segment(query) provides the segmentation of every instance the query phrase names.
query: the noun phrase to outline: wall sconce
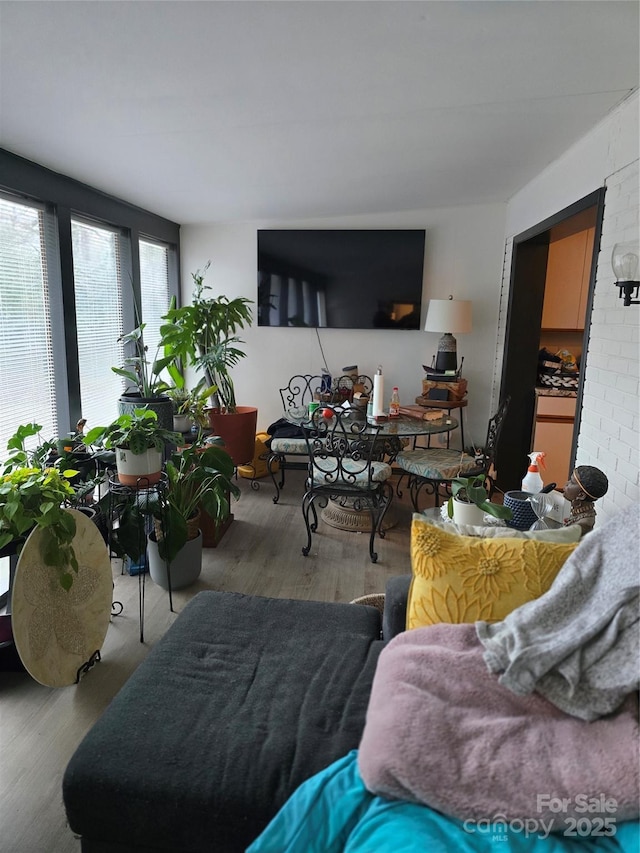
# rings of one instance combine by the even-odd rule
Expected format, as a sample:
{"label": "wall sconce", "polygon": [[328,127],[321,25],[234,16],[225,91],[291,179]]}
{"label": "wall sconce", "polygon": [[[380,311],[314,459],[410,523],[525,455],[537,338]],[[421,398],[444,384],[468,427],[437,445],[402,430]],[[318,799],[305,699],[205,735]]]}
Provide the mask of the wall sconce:
{"label": "wall sconce", "polygon": [[451,295],[447,300],[430,299],[425,324],[425,331],[444,333],[439,341],[435,369],[439,371],[457,371],[457,343],[453,333],[463,334],[471,332],[472,328],[471,315],[471,301],[461,300],[454,300]]}
{"label": "wall sconce", "polygon": [[[616,278],[616,285],[620,288],[619,297],[623,299],[623,305],[626,307],[632,304],[640,304],[640,300],[637,299],[640,286],[638,278],[638,270],[640,253],[638,243],[632,242],[619,243],[614,246],[611,259],[613,271]],[[632,300],[632,296],[637,297]]]}

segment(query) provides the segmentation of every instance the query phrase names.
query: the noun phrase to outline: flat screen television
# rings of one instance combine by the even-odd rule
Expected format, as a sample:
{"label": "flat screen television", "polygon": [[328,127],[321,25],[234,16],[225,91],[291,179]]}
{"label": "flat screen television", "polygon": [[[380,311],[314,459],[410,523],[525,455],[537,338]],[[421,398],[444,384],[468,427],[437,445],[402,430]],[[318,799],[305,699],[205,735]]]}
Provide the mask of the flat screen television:
{"label": "flat screen television", "polygon": [[281,327],[320,327],[350,329],[392,328],[397,329],[420,329],[425,237],[425,230],[276,230],[260,229],[258,233],[258,325]]}

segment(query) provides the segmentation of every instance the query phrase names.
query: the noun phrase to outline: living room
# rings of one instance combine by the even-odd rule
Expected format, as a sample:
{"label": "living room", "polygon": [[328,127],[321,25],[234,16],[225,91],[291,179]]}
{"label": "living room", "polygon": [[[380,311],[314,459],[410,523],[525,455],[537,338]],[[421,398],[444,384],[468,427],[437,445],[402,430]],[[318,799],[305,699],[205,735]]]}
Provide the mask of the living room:
{"label": "living room", "polygon": [[[457,340],[469,386],[465,443],[483,443],[488,419],[500,401],[514,240],[600,189],[606,188],[575,460],[604,470],[610,489],[598,503],[599,524],[639,500],[638,308],[622,305],[609,259],[614,245],[638,235],[638,39],[636,3],[454,3],[358,4],[261,4],[177,4],[1,4],[2,145],[8,151],[180,224],[181,299],[191,298],[191,274],[211,260],[206,282],[217,292],[256,299],[256,247],[259,228],[420,228],[426,231],[422,326],[428,300],[453,296],[473,302],[473,331]],[[77,742],[149,650],[136,642],[134,618],[131,632],[112,628],[105,660],[76,688],[53,691],[3,673],[3,708],[13,693],[8,731],[15,737],[4,765],[1,848],[9,853],[80,849],[64,821],[59,780]],[[276,527],[266,537],[235,541],[211,585],[234,591],[234,567],[243,562],[242,592],[343,601],[383,589],[387,578],[408,570],[408,539],[393,539],[374,568],[359,537],[333,539],[324,564],[300,556],[297,540],[285,549],[284,565],[270,570],[294,524],[300,524],[299,503],[274,508],[267,486],[255,493],[243,492],[259,523]],[[277,389],[294,372],[317,373],[324,363],[315,329],[253,327],[244,332],[247,356],[234,372],[240,402],[257,406],[262,430],[281,415]],[[402,401],[413,402],[439,339],[435,333],[325,329],[319,335],[332,372],[355,362],[367,374],[382,363],[387,383],[399,386]],[[99,59],[113,74],[111,85],[70,98],[83,63]],[[296,80],[296,66],[329,54],[333,71],[324,94]],[[172,622],[165,595],[150,593],[147,617],[150,647]],[[102,133],[119,157],[131,145],[132,172],[92,160],[91,147]],[[261,37],[243,39],[237,65],[203,67],[195,62],[197,52],[231,61],[234,52],[221,49],[245,31]],[[556,30],[534,7],[574,5],[573,29]],[[160,67],[180,40],[179,58],[169,72],[178,75],[195,63],[187,99]],[[434,126],[447,125],[434,160],[412,159],[436,143],[417,131],[426,115]],[[272,45],[274,80],[258,62],[250,75],[248,57],[263,43]],[[495,87],[492,98],[467,88],[488,56],[496,63],[482,85]],[[272,124],[266,112],[272,88],[279,82],[290,100]],[[12,184],[10,158],[0,159],[0,184],[7,193],[21,189]],[[71,151],[56,119],[61,115],[85,152]],[[319,135],[325,121],[330,131],[312,157],[304,130]],[[307,32],[305,48],[292,49],[285,25]],[[263,113],[243,104],[243,85],[265,102]],[[158,10],[158,20],[146,36],[144,7]],[[348,559],[359,567],[346,579],[335,564]],[[137,606],[137,588],[123,594],[130,614]],[[267,141],[259,157],[248,141],[261,136]],[[215,129],[228,124],[241,128],[236,138]],[[404,44],[411,45],[412,67],[403,68]],[[155,161],[140,152],[158,142]],[[458,7],[459,19],[447,19],[446,6]],[[255,566],[245,548],[256,549],[260,564]],[[40,63],[49,61],[56,73],[46,76]],[[220,20],[207,18],[217,7],[225,7]],[[310,40],[315,26],[325,46]],[[349,114],[359,119],[350,138]],[[399,91],[412,95],[398,107]],[[403,146],[413,158],[403,167]],[[129,21],[125,6],[139,9]],[[168,120],[161,111],[179,106]],[[536,65],[549,67],[535,79]]]}

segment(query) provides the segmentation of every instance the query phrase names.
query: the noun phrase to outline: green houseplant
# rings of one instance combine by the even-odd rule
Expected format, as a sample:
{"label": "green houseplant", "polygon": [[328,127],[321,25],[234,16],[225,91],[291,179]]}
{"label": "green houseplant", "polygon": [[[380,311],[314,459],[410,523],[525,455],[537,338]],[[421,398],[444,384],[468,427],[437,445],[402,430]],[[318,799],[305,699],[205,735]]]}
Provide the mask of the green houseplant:
{"label": "green houseplant", "polygon": [[488,492],[485,486],[485,474],[466,477],[456,477],[451,482],[451,496],[448,501],[447,509],[449,518],[454,518],[454,505],[456,501],[465,504],[473,504],[482,512],[499,519],[509,520],[513,515],[510,508],[501,504],[495,504],[490,501]]}
{"label": "green houseplant", "polygon": [[[143,333],[148,324],[143,323],[137,303],[134,297],[134,309],[137,326],[133,330],[123,335],[119,340],[124,344],[126,354],[121,367],[111,367],[112,371],[127,381],[127,385],[119,400],[119,412],[128,413],[144,405],[156,412],[161,423],[167,429],[171,429],[173,417],[173,405],[166,393],[170,386],[163,374],[165,372],[177,388],[185,384],[181,364],[172,351],[165,349],[161,358],[162,343],[158,344],[154,358],[150,360]],[[175,298],[172,298],[171,307],[175,307]]]}
{"label": "green houseplant", "polygon": [[179,359],[203,371],[209,386],[214,386],[220,409],[232,414],[237,408],[234,385],[230,371],[246,354],[239,346],[242,342],[237,333],[251,324],[251,300],[241,297],[230,300],[225,296],[206,298],[204,294],[210,288],[204,284],[204,277],[210,265],[209,261],[202,270],[192,274],[194,288],[192,304],[170,308],[164,318],[168,322],[161,327],[161,344],[170,360]]}
{"label": "green houseplant", "polygon": [[166,353],[182,363],[192,366],[203,373],[207,385],[215,388],[213,395],[214,405],[210,412],[209,421],[214,431],[223,437],[226,446],[236,465],[243,464],[252,458],[255,441],[257,411],[254,407],[238,406],[231,371],[246,354],[241,347],[243,342],[237,333],[252,323],[251,300],[241,297],[229,300],[226,296],[208,297],[204,292],[211,289],[203,283],[209,261],[204,268],[193,273],[194,288],[192,304],[170,309],[164,318],[167,322],[161,328],[161,345]]}
{"label": "green houseplant", "polygon": [[[184,432],[194,425],[199,429],[207,428],[209,422],[207,411],[211,395],[215,392],[215,386],[206,387],[206,381],[204,376],[193,389],[189,390],[186,386],[170,388],[166,394],[172,399],[174,406],[174,428],[180,428],[180,431]],[[177,417],[185,420],[176,423]]]}
{"label": "green houseplant", "polygon": [[26,450],[26,440],[41,433],[41,425],[32,423],[19,426],[16,432],[9,440],[7,448],[10,452],[5,462],[1,463],[0,488],[0,550],[18,553],[27,536],[35,526],[44,530],[43,558],[46,564],[58,569],[60,584],[64,589],[69,590],[73,583],[73,575],[78,573],[78,563],[72,543],[76,530],[76,525],[72,514],[66,511],[65,505],[74,504],[75,492],[71,482],[78,472],[72,469],[61,469],[47,464],[47,460],[54,446],[53,442],[42,442],[32,451]]}
{"label": "green houseplant", "polygon": [[[204,444],[200,438],[191,445],[176,450],[166,464],[167,485],[161,501],[155,503],[153,512],[158,522],[155,533],[150,534],[150,570],[154,579],[153,545],[157,545],[158,556],[162,562],[173,564],[188,541],[197,538],[201,510],[206,511],[215,522],[222,519],[229,513],[229,496],[239,497],[241,491],[232,481],[234,464],[228,453],[221,447],[211,444]],[[191,565],[186,568],[190,574],[197,576],[195,561],[191,557]],[[161,566],[160,575],[164,577],[164,566]]]}
{"label": "green houseplant", "polygon": [[179,433],[166,429],[159,421],[155,411],[144,407],[133,409],[132,413],[123,413],[110,424],[106,426],[95,426],[83,438],[84,443],[88,445],[98,444],[108,449],[116,449],[116,465],[120,482],[126,485],[136,485],[137,480],[142,477],[151,485],[160,479],[163,453],[167,443],[176,445],[183,439]]}

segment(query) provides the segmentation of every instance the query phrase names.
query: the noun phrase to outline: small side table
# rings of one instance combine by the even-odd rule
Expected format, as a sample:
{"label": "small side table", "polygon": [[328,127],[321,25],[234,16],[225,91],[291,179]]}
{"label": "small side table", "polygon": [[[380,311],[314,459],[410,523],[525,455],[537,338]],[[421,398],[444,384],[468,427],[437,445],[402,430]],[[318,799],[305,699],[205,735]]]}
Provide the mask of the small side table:
{"label": "small side table", "polygon": [[[415,398],[415,403],[425,408],[445,409],[449,414],[452,409],[462,409],[467,407],[468,403],[468,399],[456,400],[435,400],[422,395]],[[460,411],[459,423],[461,439],[461,448],[464,452],[465,447],[464,440],[464,429],[463,425],[464,419],[464,413]],[[447,449],[449,449],[450,443],[450,433],[447,433]]]}

